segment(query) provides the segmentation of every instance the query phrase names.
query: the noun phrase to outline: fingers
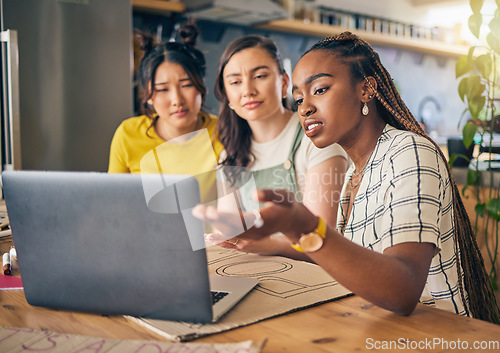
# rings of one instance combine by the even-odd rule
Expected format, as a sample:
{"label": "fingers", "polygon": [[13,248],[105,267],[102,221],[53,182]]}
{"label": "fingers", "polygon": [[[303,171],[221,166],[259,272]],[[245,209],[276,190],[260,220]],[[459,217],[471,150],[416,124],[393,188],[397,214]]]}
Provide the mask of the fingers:
{"label": "fingers", "polygon": [[229,239],[225,236],[223,234],[217,233],[209,233],[205,234],[205,242],[211,245],[216,245],[220,246],[224,248],[233,249],[239,249],[239,244],[244,243],[244,241],[240,242],[239,238],[235,237]]}
{"label": "fingers", "polygon": [[254,211],[247,212],[243,212],[243,215],[246,226],[249,229],[253,227],[257,228],[261,228],[263,225],[263,220],[260,214],[259,210],[252,210]]}
{"label": "fingers", "polygon": [[218,219],[218,213],[216,208],[212,206],[206,206],[202,204],[197,204],[192,210],[192,215],[199,219],[213,221]]}
{"label": "fingers", "polygon": [[295,201],[294,193],[288,190],[284,189],[260,189],[256,190],[255,197],[260,202],[272,202],[279,205],[287,207],[292,206]]}
{"label": "fingers", "polygon": [[205,234],[205,241],[211,244],[217,244],[226,241],[228,238],[223,235],[224,234],[218,233],[209,233]]}
{"label": "fingers", "polygon": [[197,218],[203,220],[205,219],[205,213],[206,207],[202,204],[197,204],[192,210],[192,215]]}

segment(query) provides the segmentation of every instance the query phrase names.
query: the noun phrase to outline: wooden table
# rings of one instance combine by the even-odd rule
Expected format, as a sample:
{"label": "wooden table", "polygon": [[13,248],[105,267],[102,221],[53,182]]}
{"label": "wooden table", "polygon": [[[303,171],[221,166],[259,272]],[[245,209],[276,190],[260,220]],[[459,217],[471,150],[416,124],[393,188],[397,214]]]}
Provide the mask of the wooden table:
{"label": "wooden table", "polygon": [[[464,317],[419,304],[413,314],[408,317],[401,317],[375,306],[356,296],[352,296],[240,328],[199,339],[193,342],[225,343],[252,340],[257,342],[267,339],[263,352],[276,353],[283,352],[336,352],[373,351],[375,347],[383,351],[394,351],[398,349],[381,349],[391,345],[400,350],[436,352],[455,352],[468,345],[469,351],[490,352],[500,352],[500,326],[477,320]],[[0,326],[40,329],[63,333],[76,334],[123,339],[166,340],[147,329],[120,316],[109,317],[98,315],[48,309],[30,306],[26,301],[22,289],[12,291],[0,291]],[[0,239],[0,252],[6,252],[12,244],[11,237]],[[476,342],[481,343],[485,349],[472,349]],[[20,275],[15,270],[14,275]]]}

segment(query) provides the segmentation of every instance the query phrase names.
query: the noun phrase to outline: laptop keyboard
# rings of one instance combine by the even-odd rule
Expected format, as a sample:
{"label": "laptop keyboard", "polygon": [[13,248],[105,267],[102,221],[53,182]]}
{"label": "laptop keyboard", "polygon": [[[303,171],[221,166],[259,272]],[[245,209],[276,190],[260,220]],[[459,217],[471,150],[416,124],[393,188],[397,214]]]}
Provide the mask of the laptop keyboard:
{"label": "laptop keyboard", "polygon": [[216,303],[229,294],[228,292],[223,292],[211,291],[212,297],[212,305],[216,304]]}

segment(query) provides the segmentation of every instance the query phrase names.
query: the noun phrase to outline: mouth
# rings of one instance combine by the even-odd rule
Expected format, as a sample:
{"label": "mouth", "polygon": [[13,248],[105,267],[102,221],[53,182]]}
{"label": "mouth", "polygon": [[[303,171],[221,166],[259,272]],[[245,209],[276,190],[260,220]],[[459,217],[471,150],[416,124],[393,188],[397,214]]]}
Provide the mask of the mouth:
{"label": "mouth", "polygon": [[251,101],[244,104],[243,107],[247,109],[254,109],[259,107],[262,103],[262,101]]}
{"label": "mouth", "polygon": [[305,133],[307,137],[311,137],[317,134],[322,127],[323,123],[317,120],[308,119],[310,120],[304,120],[303,126]]}
{"label": "mouth", "polygon": [[188,110],[179,110],[174,112],[170,115],[177,117],[181,117],[185,116],[188,112]]}

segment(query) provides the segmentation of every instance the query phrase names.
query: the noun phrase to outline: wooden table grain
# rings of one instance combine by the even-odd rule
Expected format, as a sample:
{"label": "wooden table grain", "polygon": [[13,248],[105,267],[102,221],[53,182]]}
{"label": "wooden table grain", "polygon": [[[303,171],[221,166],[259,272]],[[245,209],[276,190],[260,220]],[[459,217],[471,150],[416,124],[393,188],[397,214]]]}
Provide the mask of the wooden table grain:
{"label": "wooden table grain", "polygon": [[[420,304],[410,316],[402,317],[375,306],[357,296],[352,296],[221,333],[204,337],[192,342],[226,343],[250,340],[257,342],[268,340],[262,352],[266,353],[315,352],[355,352],[374,351],[457,352],[461,351],[482,352],[500,352],[500,326],[474,319],[464,317]],[[29,305],[26,301],[22,290],[0,291],[0,326],[39,329],[62,333],[114,338],[120,339],[167,340],[155,333],[121,316],[108,316],[42,308]],[[0,252],[6,252],[13,243],[9,236],[0,240]],[[19,276],[18,272],[14,270],[14,275]]]}

